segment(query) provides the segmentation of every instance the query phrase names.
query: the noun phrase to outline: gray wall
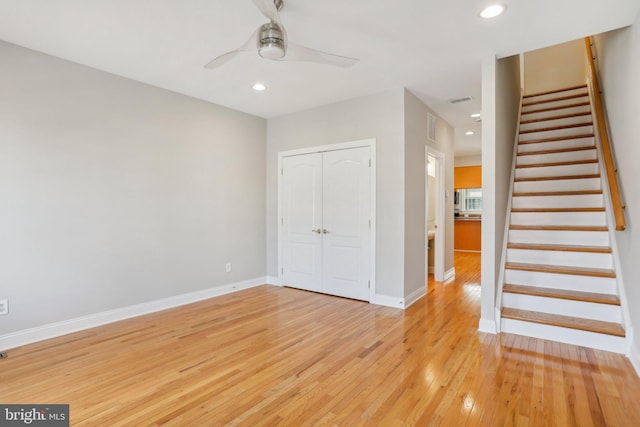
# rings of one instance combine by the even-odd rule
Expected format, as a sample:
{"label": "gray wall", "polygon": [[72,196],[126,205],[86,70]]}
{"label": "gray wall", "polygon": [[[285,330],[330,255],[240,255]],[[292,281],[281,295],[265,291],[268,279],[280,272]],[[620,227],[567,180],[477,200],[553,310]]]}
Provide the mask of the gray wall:
{"label": "gray wall", "polygon": [[278,259],[277,242],[277,164],[278,152],[295,149],[373,138],[377,139],[377,148],[376,265],[376,293],[388,296],[403,298],[404,268],[404,171],[403,89],[395,89],[386,92],[292,114],[268,120],[267,127],[267,271],[269,276],[277,276]]}
{"label": "gray wall", "polygon": [[482,270],[481,274],[482,294],[480,330],[495,332],[495,308],[503,243],[512,167],[515,137],[520,99],[520,66],[519,57],[515,56],[496,60],[492,55],[483,59],[482,92],[483,99],[482,168],[483,193],[482,250]]}
{"label": "gray wall", "polygon": [[[640,227],[640,186],[638,186],[638,161],[640,157],[640,137],[638,129],[638,117],[640,117],[640,79],[640,15],[631,27],[596,36],[596,50],[599,58],[598,62],[605,105],[610,127],[610,133],[619,173],[619,177],[626,209],[627,230],[616,233],[616,237],[625,289],[634,335],[636,363],[640,363],[640,290]],[[635,366],[640,370],[640,365]]]}
{"label": "gray wall", "polygon": [[[495,185],[495,239],[496,260],[500,262],[503,246],[505,225],[509,220],[507,216],[507,209],[509,198],[509,191],[512,184],[511,180],[513,157],[515,146],[516,131],[519,119],[519,110],[521,95],[520,72],[520,64],[519,55],[498,59],[496,69],[496,134],[495,169],[494,177]],[[496,278],[499,272],[500,263],[496,264]]]}
{"label": "gray wall", "polygon": [[[427,133],[427,111],[437,116],[436,136],[437,142],[428,144],[445,154],[444,174],[445,178],[445,189],[453,195],[454,157],[454,151],[453,130],[449,124],[438,116],[421,101],[407,90],[405,90],[405,217],[405,296],[409,295],[420,288],[424,288],[426,283],[425,270],[425,262],[426,258],[425,245],[426,230],[425,225],[425,173],[426,169],[425,156],[425,148],[428,142]],[[454,231],[453,201],[451,197],[445,200],[445,242],[444,252],[445,256],[445,272],[454,267],[454,253],[453,249]]]}
{"label": "gray wall", "polygon": [[[265,120],[0,42],[0,298],[10,298],[10,315],[0,317],[1,334],[244,280],[265,276]],[[224,263],[233,262],[233,273],[225,274]]]}

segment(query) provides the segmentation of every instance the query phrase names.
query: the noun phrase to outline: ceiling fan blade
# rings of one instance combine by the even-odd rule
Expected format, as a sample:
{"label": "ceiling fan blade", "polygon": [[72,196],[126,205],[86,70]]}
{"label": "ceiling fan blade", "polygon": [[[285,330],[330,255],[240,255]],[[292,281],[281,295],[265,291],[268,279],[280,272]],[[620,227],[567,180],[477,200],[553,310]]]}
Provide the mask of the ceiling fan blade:
{"label": "ceiling fan blade", "polygon": [[354,65],[360,60],[353,58],[347,57],[328,53],[309,48],[293,43],[288,43],[286,54],[283,60],[310,62],[320,63],[330,65],[346,68]]}
{"label": "ceiling fan blade", "polygon": [[209,69],[213,69],[223,65],[231,60],[240,53],[248,51],[257,50],[258,46],[258,35],[260,31],[260,28],[258,28],[247,41],[247,42],[237,49],[223,54],[215,58],[204,66],[205,68]]}
{"label": "ceiling fan blade", "polygon": [[208,69],[214,69],[219,67],[225,64],[237,56],[241,51],[239,50],[235,50],[226,53],[217,57],[205,65],[204,67]]}
{"label": "ceiling fan blade", "polygon": [[255,5],[261,12],[267,18],[280,24],[280,20],[278,10],[273,0],[252,0]]}

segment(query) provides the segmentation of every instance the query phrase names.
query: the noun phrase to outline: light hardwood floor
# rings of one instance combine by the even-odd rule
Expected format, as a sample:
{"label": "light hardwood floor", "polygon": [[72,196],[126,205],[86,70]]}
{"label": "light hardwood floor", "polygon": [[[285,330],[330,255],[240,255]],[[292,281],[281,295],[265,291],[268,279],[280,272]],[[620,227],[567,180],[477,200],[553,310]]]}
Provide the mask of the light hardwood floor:
{"label": "light hardwood floor", "polygon": [[479,254],[456,253],[457,281],[448,284],[430,283],[429,294],[405,311],[286,288],[265,286],[11,350],[8,359],[0,360],[0,403],[70,403],[72,424],[104,426],[177,425],[181,426],[256,425],[365,425],[382,426],[409,425],[640,426],[640,381],[628,360],[621,355],[512,335],[490,335],[477,332],[480,298]]}

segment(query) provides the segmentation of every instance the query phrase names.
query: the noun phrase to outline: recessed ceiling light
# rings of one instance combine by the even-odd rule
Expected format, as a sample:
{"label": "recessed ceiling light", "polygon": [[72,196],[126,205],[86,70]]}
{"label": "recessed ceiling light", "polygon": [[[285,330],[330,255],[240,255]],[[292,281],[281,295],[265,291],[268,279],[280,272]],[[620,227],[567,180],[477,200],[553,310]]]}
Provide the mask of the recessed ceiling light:
{"label": "recessed ceiling light", "polygon": [[473,118],[477,118],[481,117],[481,114],[479,113],[473,113],[475,114],[471,114],[470,117]]}
{"label": "recessed ceiling light", "polygon": [[260,83],[256,83],[251,87],[256,91],[263,91],[267,88],[266,87],[264,84]]}
{"label": "recessed ceiling light", "polygon": [[474,132],[472,131],[468,131],[464,133],[466,134],[465,135],[469,136],[474,135]]}
{"label": "recessed ceiling light", "polygon": [[487,7],[480,12],[480,16],[487,19],[496,17],[500,15],[504,12],[506,8],[504,5],[497,4],[495,5],[491,5]]}

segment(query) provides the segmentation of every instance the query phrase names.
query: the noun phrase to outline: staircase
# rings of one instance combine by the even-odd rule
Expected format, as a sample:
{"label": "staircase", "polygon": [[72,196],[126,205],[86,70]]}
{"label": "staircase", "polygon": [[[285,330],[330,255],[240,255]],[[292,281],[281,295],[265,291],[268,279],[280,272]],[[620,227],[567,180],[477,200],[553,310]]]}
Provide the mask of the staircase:
{"label": "staircase", "polygon": [[525,96],[523,100],[514,180],[502,298],[501,331],[624,353],[626,349],[625,332],[610,238],[587,85]]}

